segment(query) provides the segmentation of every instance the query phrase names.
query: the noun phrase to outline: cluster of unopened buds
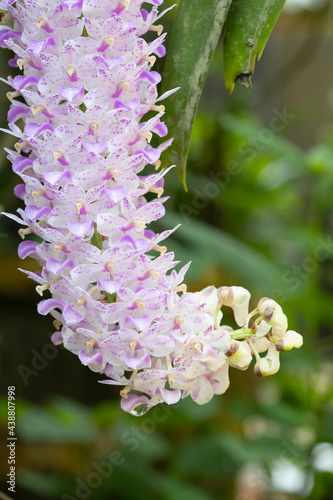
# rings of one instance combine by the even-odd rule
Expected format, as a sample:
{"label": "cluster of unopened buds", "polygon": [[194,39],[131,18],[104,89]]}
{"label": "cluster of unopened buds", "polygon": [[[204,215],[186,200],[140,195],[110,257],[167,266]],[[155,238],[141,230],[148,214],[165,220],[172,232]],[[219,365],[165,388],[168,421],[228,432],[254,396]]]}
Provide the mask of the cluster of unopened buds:
{"label": "cluster of unopened buds", "polygon": [[[254,310],[248,314],[250,294],[241,287],[209,287],[198,293],[188,293],[183,280],[188,264],[176,273],[174,255],[161,243],[172,231],[157,234],[146,226],[164,215],[163,178],[169,169],[160,170],[160,154],[172,143],[170,139],[155,147],[150,144],[153,136],[166,137],[168,130],[162,119],[165,107],[158,103],[176,90],[158,96],[157,85],[161,79],[159,73],[151,69],[157,57],[165,55],[163,27],[155,22],[162,16],[157,10],[162,0],[0,0],[1,16],[0,45],[14,50],[15,56],[8,64],[22,68],[25,74],[3,80],[14,89],[7,94],[12,103],[8,114],[9,132],[17,138],[14,150],[7,150],[14,172],[23,180],[15,189],[15,194],[24,201],[25,209],[18,209],[19,216],[6,214],[24,226],[18,231],[23,240],[18,249],[20,258],[33,257],[40,263],[40,272],[25,271],[37,284],[37,293],[49,295],[38,304],[39,314],[53,316],[56,330],[52,338],[55,344],[61,344],[78,356],[81,363],[108,378],[102,382],[121,386],[122,408],[138,416],[160,402],[173,403],[189,395],[199,404],[207,403],[215,394],[223,394],[229,385],[228,366],[245,370],[255,355],[255,372],[262,377],[274,373],[279,369],[279,352],[302,345],[302,336],[287,329],[287,320],[280,307],[271,299],[262,299]],[[221,325],[222,306],[232,307],[239,330]],[[142,37],[150,30],[158,35],[149,43]],[[148,165],[154,165],[157,170],[142,174]]]}

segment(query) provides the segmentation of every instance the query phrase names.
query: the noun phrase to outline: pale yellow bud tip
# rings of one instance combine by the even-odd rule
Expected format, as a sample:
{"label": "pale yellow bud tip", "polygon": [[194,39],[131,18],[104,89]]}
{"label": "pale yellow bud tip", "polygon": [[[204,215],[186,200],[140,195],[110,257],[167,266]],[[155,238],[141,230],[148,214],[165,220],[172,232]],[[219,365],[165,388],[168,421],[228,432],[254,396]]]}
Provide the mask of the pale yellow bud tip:
{"label": "pale yellow bud tip", "polygon": [[303,344],[303,337],[299,333],[290,330],[286,332],[285,336],[277,342],[277,347],[276,345],[277,350],[282,351],[287,351],[292,349],[293,348],[300,348]]}

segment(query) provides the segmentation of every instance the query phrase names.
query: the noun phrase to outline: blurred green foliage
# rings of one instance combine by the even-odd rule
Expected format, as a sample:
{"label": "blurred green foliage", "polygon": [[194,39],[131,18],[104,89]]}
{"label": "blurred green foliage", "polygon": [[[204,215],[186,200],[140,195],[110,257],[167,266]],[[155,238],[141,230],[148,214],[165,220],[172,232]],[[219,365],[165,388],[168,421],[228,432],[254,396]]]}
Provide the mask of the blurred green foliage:
{"label": "blurred green foliage", "polygon": [[[333,118],[329,109],[333,73],[325,66],[326,90],[317,91],[323,57],[319,42],[311,60],[306,47],[306,55],[314,81],[308,83],[312,93],[304,97],[302,90],[307,81],[301,74],[307,69],[296,65],[302,50],[309,42],[303,35],[302,26],[308,22],[307,13],[295,17],[283,16],[279,29],[266,48],[269,63],[265,65],[265,52],[259,65],[253,91],[238,87],[230,98],[224,90],[221,51],[217,48],[192,133],[187,180],[189,192],[185,193],[174,171],[166,178],[167,216],[154,227],[159,230],[183,224],[169,239],[168,246],[183,263],[193,260],[186,280],[191,291],[213,284],[218,286],[238,284],[249,288],[255,300],[264,295],[273,296],[283,307],[289,319],[289,327],[302,333],[305,345],[300,350],[282,353],[280,373],[269,379],[257,379],[249,368],[247,373],[231,370],[231,387],[225,395],[202,407],[188,399],[171,408],[165,406],[138,419],[120,411],[118,391],[97,384],[98,377],[63,349],[36,367],[36,351],[43,358],[43,350],[49,339],[51,320],[37,317],[33,284],[15,269],[22,265],[16,256],[18,240],[16,224],[1,217],[0,331],[3,385],[17,385],[17,498],[40,500],[69,498],[157,500],[230,500],[295,500],[299,499],[328,500],[332,498],[333,482],[333,298],[333,223]],[[2,154],[0,169],[1,206],[13,213],[19,204],[12,194],[15,179]],[[325,37],[331,22],[332,2],[326,2],[311,18],[311,30],[322,35],[322,46],[333,49],[331,36]],[[279,44],[294,33],[304,40],[288,61],[279,60]],[[0,403],[0,428],[5,437],[7,426],[7,404],[5,396]],[[18,371],[19,364],[35,370],[24,382]],[[269,83],[273,57],[282,92],[276,92],[277,76]],[[7,474],[6,450],[3,449],[1,472]],[[3,111],[8,107],[2,86],[1,104]],[[11,137],[2,136],[3,145],[11,148]],[[293,79],[297,79],[296,92],[292,91]],[[0,117],[5,127],[5,113]]]}

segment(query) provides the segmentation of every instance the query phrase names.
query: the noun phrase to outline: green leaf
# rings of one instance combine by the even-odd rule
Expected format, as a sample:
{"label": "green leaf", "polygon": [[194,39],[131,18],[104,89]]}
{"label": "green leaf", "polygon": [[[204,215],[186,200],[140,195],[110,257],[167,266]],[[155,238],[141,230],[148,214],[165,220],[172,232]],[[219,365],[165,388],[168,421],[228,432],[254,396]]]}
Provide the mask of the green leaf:
{"label": "green leaf", "polygon": [[233,0],[227,19],[226,26],[223,52],[224,54],[224,71],[226,87],[229,93],[233,92],[236,81],[250,87],[255,64],[255,60],[257,55],[259,60],[272,30],[286,1],[284,0]]}
{"label": "green leaf", "polygon": [[49,443],[88,443],[96,439],[97,429],[93,424],[89,412],[82,406],[64,398],[60,398],[58,403],[56,400],[51,404],[51,408],[31,407],[26,409],[22,414],[18,423],[17,431],[20,437],[23,441],[33,442],[35,441]]}
{"label": "green leaf", "polygon": [[[216,229],[200,221],[192,219],[190,224],[183,224],[177,232],[177,237],[183,240],[187,246],[191,248],[191,257],[195,252],[201,256],[200,261],[202,263],[209,262],[211,265],[216,264],[223,267],[240,278],[242,282],[259,292],[267,293],[268,297],[273,290],[279,288],[288,296],[290,292],[282,281],[283,270],[280,266],[276,264],[263,254],[221,230]],[[173,227],[182,222],[180,216],[169,211],[160,222],[161,227]]]}
{"label": "green leaf", "polygon": [[181,88],[169,98],[167,107],[166,122],[170,135],[175,138],[173,144],[164,155],[164,166],[171,164],[177,164],[180,179],[186,190],[186,165],[193,122],[196,114],[200,97],[213,54],[222,31],[231,0],[181,0],[176,19],[172,32],[163,75],[162,93],[177,87]]}
{"label": "green leaf", "polygon": [[[271,140],[264,143],[264,148],[281,157],[288,157],[289,160],[292,160],[291,164],[291,168],[295,170],[304,170],[304,154],[302,149],[282,135],[283,130],[288,126],[289,117],[285,123],[281,122],[282,130],[278,132],[275,132],[272,126],[272,118],[280,115],[273,115],[266,127],[263,123],[256,123],[252,120],[226,113],[218,118],[219,123],[224,129],[229,131],[244,138],[247,143],[250,137],[256,136],[260,142],[260,135],[263,130],[267,129],[272,131]],[[296,116],[291,114],[291,117]]]}
{"label": "green leaf", "polygon": [[164,484],[165,500],[173,500],[176,498],[182,498],[182,500],[214,500],[210,493],[195,485],[185,483],[185,482],[175,478],[168,478]]}
{"label": "green leaf", "polygon": [[[21,487],[31,492],[32,492],[40,498],[65,498],[60,496],[68,489],[72,487],[72,484],[68,482],[59,474],[51,472],[42,472],[30,469],[21,468],[18,472],[18,482]],[[10,497],[2,497],[6,499]],[[72,496],[67,498],[73,498]]]}

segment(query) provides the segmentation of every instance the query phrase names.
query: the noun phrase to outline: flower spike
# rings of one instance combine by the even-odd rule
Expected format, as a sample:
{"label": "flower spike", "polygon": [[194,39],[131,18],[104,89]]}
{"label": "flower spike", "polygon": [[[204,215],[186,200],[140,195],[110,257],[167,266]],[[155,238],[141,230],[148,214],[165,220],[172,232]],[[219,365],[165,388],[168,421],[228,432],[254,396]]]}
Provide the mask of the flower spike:
{"label": "flower spike", "polygon": [[[44,297],[38,305],[39,314],[53,316],[55,330],[51,341],[60,344],[77,356],[81,363],[100,375],[102,383],[121,386],[122,408],[136,416],[143,415],[153,406],[161,402],[172,404],[189,395],[199,404],[205,404],[216,394],[223,394],[229,386],[228,366],[245,370],[256,356],[255,372],[261,377],[274,373],[279,369],[279,353],[302,345],[302,336],[287,329],[287,320],[279,305],[266,297],[249,313],[250,292],[241,287],[208,287],[198,293],[189,293],[183,281],[188,265],[176,273],[174,256],[162,242],[172,231],[156,234],[148,225],[164,216],[164,172],[159,172],[161,152],[171,144],[170,139],[155,148],[150,145],[153,136],[165,137],[168,131],[161,119],[166,107],[158,103],[177,89],[158,96],[157,85],[162,78],[152,67],[157,57],[164,53],[162,25],[154,23],[159,19],[158,8],[164,0],[109,0],[105,2],[96,0],[2,1],[1,8],[8,11],[0,16],[12,26],[1,26],[1,46],[14,50],[16,64],[24,73],[7,82],[15,89],[7,94],[12,104],[8,117],[10,133],[18,138],[14,150],[8,152],[14,171],[23,181],[14,191],[26,204],[25,210],[18,209],[19,217],[5,213],[25,227],[18,230],[23,241],[19,246],[19,255],[23,260],[28,254],[40,263],[40,273],[26,272],[37,284],[36,291]],[[224,307],[232,307],[238,330],[221,324]],[[156,34],[155,41],[147,43],[142,37],[149,31]],[[155,165],[156,174],[145,175],[146,165]],[[141,8],[143,3],[151,4],[150,12]],[[152,192],[155,196],[150,202],[144,197]],[[29,239],[31,234],[38,235],[38,242]],[[154,117],[145,117],[152,110]],[[16,121],[25,125],[20,129]]]}

